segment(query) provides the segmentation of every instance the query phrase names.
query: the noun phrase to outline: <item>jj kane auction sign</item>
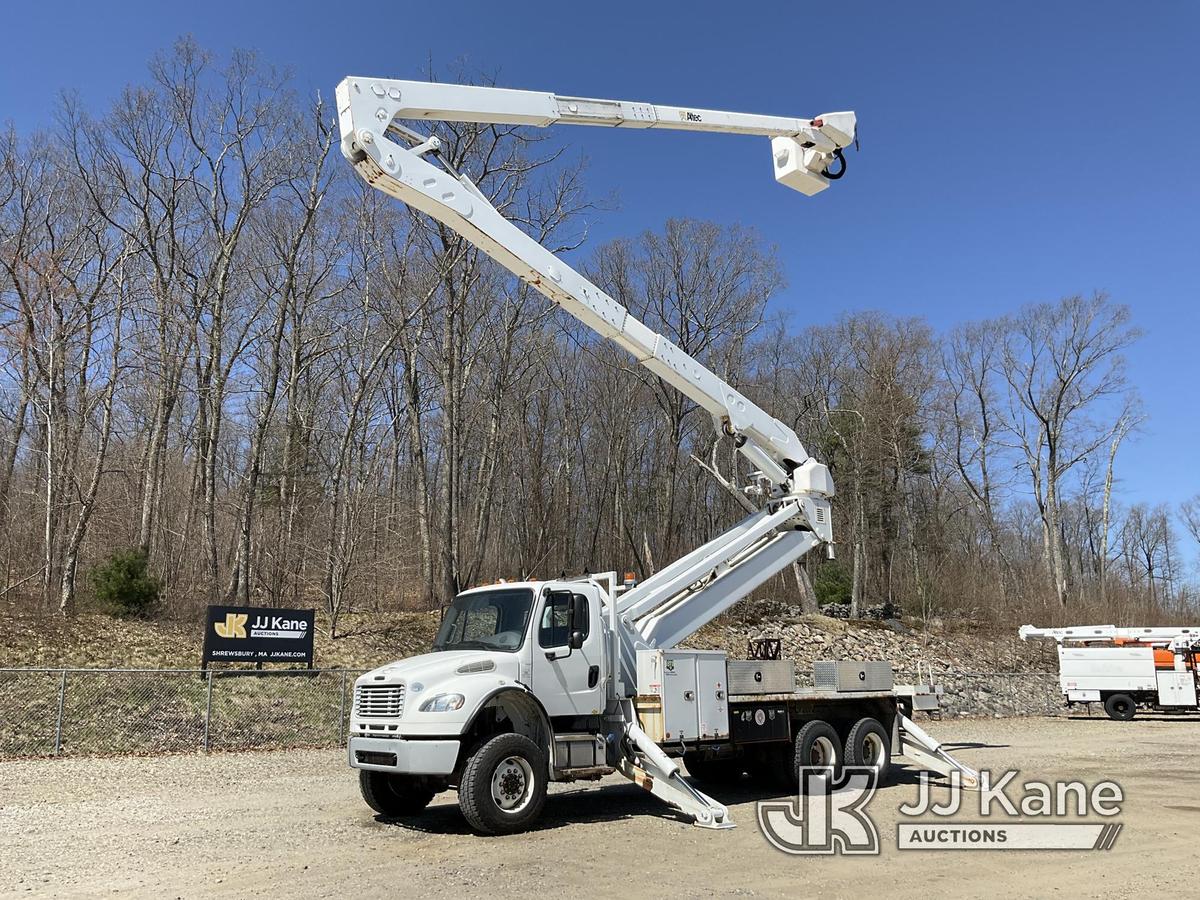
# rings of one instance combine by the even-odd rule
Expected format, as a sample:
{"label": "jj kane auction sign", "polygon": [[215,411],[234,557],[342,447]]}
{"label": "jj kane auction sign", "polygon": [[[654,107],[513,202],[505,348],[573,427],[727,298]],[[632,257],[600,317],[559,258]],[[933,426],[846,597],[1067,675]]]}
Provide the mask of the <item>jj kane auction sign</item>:
{"label": "jj kane auction sign", "polygon": [[311,667],[313,655],[314,610],[306,610],[209,605],[206,621],[203,662],[305,663]]}

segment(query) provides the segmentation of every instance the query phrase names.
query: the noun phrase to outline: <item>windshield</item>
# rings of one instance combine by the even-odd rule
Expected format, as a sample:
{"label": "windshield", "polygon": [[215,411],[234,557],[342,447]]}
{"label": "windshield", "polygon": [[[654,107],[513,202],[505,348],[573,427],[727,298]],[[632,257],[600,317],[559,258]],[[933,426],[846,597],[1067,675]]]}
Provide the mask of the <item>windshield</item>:
{"label": "windshield", "polygon": [[534,596],[530,589],[502,589],[458,596],[448,609],[433,644],[433,651],[471,649],[515,651],[522,645]]}

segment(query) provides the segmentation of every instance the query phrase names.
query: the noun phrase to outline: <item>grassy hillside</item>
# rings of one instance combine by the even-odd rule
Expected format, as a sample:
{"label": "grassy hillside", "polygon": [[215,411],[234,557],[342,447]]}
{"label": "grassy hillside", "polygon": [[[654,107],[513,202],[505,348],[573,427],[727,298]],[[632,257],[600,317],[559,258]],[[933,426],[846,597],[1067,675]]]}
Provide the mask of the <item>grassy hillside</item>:
{"label": "grassy hillside", "polygon": [[[68,618],[23,615],[11,609],[0,608],[0,628],[5,637],[0,647],[0,667],[153,668],[199,668],[201,661],[203,622],[192,622],[120,619],[97,613],[86,613]],[[340,638],[330,639],[326,620],[318,613],[314,647],[315,666],[323,668],[370,668],[389,660],[421,652],[428,647],[438,626],[438,613],[395,613],[346,615],[339,626]]]}
{"label": "grassy hillside", "polygon": [[[801,616],[795,608],[768,601],[745,602],[702,630],[687,643],[698,648],[723,648],[735,657],[744,655],[749,637],[779,637],[786,657],[797,660],[802,671],[815,659],[888,659],[900,670],[912,670],[919,663],[940,670],[1001,672],[1006,671],[1057,670],[1050,648],[1019,643],[1014,632],[989,635],[922,630],[916,624],[887,626],[876,622],[849,622],[818,616]],[[0,647],[0,667],[157,668],[199,668],[203,637],[201,622],[122,620],[91,612],[68,618],[23,615],[15,609],[0,607],[0,628],[5,637]],[[321,668],[367,669],[396,658],[423,652],[431,642],[439,621],[437,612],[366,612],[343,616],[337,639],[329,638],[327,623],[318,612],[314,663]]]}

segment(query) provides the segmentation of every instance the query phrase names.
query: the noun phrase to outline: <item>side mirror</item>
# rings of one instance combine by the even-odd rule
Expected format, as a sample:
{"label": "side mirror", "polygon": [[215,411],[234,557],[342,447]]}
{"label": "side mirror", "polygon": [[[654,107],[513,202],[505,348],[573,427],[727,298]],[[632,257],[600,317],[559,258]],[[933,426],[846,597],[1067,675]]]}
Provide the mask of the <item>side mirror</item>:
{"label": "side mirror", "polygon": [[572,594],[569,626],[570,638],[569,642],[572,649],[578,649],[583,644],[576,645],[576,634],[580,634],[580,641],[582,641],[582,635],[588,628],[586,598],[580,594]]}
{"label": "side mirror", "polygon": [[565,612],[566,624],[565,622],[567,654],[561,656],[552,650],[546,653],[547,659],[561,659],[582,648],[589,625],[588,618],[587,599],[582,595],[566,591],[550,593],[546,611],[557,607]]}

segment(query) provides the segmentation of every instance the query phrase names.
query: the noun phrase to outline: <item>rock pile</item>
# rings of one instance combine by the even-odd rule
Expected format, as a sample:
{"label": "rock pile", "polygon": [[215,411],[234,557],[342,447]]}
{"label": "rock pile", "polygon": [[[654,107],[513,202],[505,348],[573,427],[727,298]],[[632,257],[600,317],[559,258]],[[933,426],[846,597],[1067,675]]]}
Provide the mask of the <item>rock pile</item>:
{"label": "rock pile", "polygon": [[930,679],[944,687],[943,708],[945,715],[1005,716],[1054,714],[1063,711],[1057,683],[1057,661],[1052,646],[1022,643],[1014,633],[975,634],[923,628],[919,623],[895,619],[850,621],[801,613],[798,608],[774,601],[749,601],[738,606],[696,634],[687,645],[697,649],[724,649],[733,657],[745,656],[749,641],[762,638],[780,639],[782,657],[796,661],[800,685],[811,685],[812,663],[818,660],[886,660],[892,664],[898,683],[926,682]]}

